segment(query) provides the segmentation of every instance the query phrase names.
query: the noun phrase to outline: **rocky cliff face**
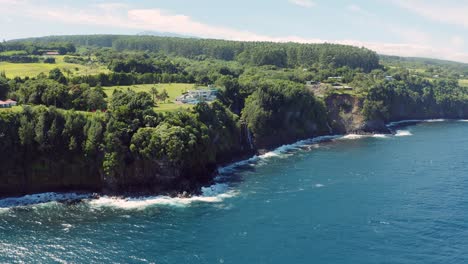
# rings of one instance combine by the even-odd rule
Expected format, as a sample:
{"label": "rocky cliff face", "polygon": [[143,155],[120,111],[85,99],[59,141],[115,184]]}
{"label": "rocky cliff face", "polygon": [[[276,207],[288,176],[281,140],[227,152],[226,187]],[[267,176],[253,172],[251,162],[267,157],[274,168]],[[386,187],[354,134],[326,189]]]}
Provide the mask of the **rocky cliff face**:
{"label": "rocky cliff face", "polygon": [[7,163],[3,163],[2,174],[2,181],[0,181],[0,197],[5,196],[11,196],[35,193],[55,191],[59,192],[64,191],[100,191],[102,186],[101,178],[99,176],[99,169],[93,164],[78,158],[72,158],[68,159],[64,158],[39,157],[24,163],[13,160]]}
{"label": "rocky cliff face", "polygon": [[334,94],[325,99],[325,103],[327,108],[330,130],[330,134],[355,134],[378,133],[391,133],[386,126],[384,120],[366,120],[362,113],[363,101],[361,98],[345,94],[343,95]]}
{"label": "rocky cliff face", "polygon": [[196,190],[199,185],[211,181],[216,168],[215,164],[209,164],[204,167],[197,168],[189,172],[179,166],[170,165],[170,162],[162,160],[135,160],[127,164],[123,164],[119,170],[111,175],[102,175],[103,187],[103,191],[107,193],[151,194],[189,191],[190,192]]}

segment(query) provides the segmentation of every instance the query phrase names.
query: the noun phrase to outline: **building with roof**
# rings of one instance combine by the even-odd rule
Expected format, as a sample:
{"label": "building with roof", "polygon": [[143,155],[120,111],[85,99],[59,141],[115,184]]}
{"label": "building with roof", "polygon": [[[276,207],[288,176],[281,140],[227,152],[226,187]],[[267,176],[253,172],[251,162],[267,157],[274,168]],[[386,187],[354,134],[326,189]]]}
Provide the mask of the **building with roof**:
{"label": "building with roof", "polygon": [[57,56],[61,54],[57,51],[46,51],[42,54],[45,56]]}
{"label": "building with roof", "polygon": [[214,88],[210,88],[212,89],[205,89],[193,90],[189,91],[185,94],[182,95],[177,98],[176,99],[177,102],[180,102],[184,104],[197,104],[201,102],[210,102],[216,100],[218,94],[218,90]]}
{"label": "building with roof", "polygon": [[17,102],[13,100],[9,99],[5,101],[1,101],[0,99],[0,108],[10,108],[17,105]]}

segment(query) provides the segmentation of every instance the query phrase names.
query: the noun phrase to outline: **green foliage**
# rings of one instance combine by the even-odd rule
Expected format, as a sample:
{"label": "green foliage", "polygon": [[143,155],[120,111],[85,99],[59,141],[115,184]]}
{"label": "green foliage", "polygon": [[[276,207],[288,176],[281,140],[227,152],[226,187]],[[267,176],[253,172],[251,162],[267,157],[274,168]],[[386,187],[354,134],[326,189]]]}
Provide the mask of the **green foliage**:
{"label": "green foliage", "polygon": [[381,119],[387,121],[390,119],[395,120],[412,118],[416,119],[444,117],[445,118],[462,118],[468,109],[468,88],[459,86],[458,81],[444,79],[433,81],[432,82],[418,77],[410,76],[404,73],[396,75],[394,81],[379,82],[370,89],[365,99],[363,110],[363,114],[370,120],[375,119]]}
{"label": "green foliage", "polygon": [[7,96],[10,90],[10,87],[8,81],[5,77],[0,75],[0,99],[5,99]]}
{"label": "green foliage", "polygon": [[256,65],[275,65],[281,67],[287,66],[291,67],[311,65],[315,63],[337,67],[347,66],[354,69],[360,68],[367,72],[379,67],[379,59],[376,53],[367,49],[335,44],[309,44],[254,42],[245,42],[218,40],[171,38],[169,37],[137,36],[96,35],[94,36],[64,36],[30,39],[25,41],[32,41],[36,43],[69,42],[79,45],[95,45],[101,47],[112,47],[118,51],[130,50],[160,52],[177,56],[199,60],[210,58],[231,61],[236,59]]}
{"label": "green foliage", "polygon": [[311,137],[321,132],[325,126],[326,120],[326,114],[323,104],[317,101],[312,94],[301,85],[285,81],[266,81],[259,84],[258,89],[250,96],[246,100],[245,107],[242,111],[242,118],[247,124],[249,128],[252,132],[257,143],[261,147],[273,145],[290,141],[301,138]]}
{"label": "green foliage", "polygon": [[67,84],[67,80],[59,68],[53,68],[49,73],[49,79],[55,80],[56,81],[62,84]]}
{"label": "green foliage", "polygon": [[[18,100],[19,103],[24,104],[40,105],[55,106],[59,108],[81,110],[87,110],[85,111],[104,109],[106,108],[105,94],[101,87],[96,87],[92,88],[87,85],[73,85],[67,86],[52,79],[39,78],[35,80],[28,80],[23,83],[17,83],[17,89],[10,95]],[[60,79],[64,76],[56,71],[51,72],[50,77]]]}

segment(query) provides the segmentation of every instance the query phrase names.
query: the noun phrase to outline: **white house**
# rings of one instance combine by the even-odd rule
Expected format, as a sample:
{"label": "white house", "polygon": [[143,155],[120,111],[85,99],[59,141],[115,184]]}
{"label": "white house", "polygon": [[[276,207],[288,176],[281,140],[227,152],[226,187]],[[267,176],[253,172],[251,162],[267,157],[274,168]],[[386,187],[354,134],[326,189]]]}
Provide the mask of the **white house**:
{"label": "white house", "polygon": [[11,105],[12,106],[16,106],[17,104],[17,102],[11,99],[9,99],[5,101],[7,103]]}
{"label": "white house", "polygon": [[16,106],[17,104],[17,102],[13,100],[9,99],[5,101],[1,101],[0,99],[0,108],[11,108],[12,106]]}
{"label": "white house", "polygon": [[217,98],[218,90],[213,88],[212,89],[208,89],[192,90],[187,92],[189,93],[184,94],[176,99],[176,101],[181,102],[185,104],[197,104],[200,102],[209,102],[213,101]]}

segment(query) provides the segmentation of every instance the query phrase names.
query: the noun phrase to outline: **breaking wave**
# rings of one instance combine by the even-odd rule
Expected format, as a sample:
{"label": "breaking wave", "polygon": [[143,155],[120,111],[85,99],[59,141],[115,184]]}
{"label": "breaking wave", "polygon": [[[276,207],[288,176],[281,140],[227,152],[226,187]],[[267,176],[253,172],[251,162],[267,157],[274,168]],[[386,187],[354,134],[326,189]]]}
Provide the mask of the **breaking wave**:
{"label": "breaking wave", "polygon": [[350,134],[343,136],[338,139],[343,140],[352,140],[365,138],[370,136],[368,135],[353,134]]}
{"label": "breaking wave", "polygon": [[319,143],[332,141],[340,138],[343,136],[335,135],[329,136],[322,136],[314,138],[299,141],[295,143],[291,144],[284,145],[279,147],[274,150],[267,152],[261,155],[256,155],[248,159],[233,163],[229,165],[222,167],[218,168],[218,172],[221,177],[226,174],[230,174],[248,166],[255,166],[263,163],[260,162],[267,160],[271,158],[278,158],[287,157],[293,155],[297,151],[310,149],[316,147]]}
{"label": "breaking wave", "polygon": [[185,207],[197,202],[202,203],[218,203],[222,202],[226,199],[236,196],[238,193],[232,190],[225,184],[216,184],[209,187],[202,188],[202,195],[198,196],[184,197],[173,197],[165,196],[143,197],[132,198],[124,197],[114,197],[104,196],[98,199],[88,201],[90,207],[99,208],[105,207],[122,209],[127,210],[142,210],[152,206],[160,205],[164,206]]}
{"label": "breaking wave", "polygon": [[461,119],[457,120],[453,119],[412,119],[409,120],[405,120],[393,122],[387,124],[387,127],[393,127],[407,124],[418,123],[429,123],[444,122],[453,121],[464,122],[468,122],[468,120]]}
{"label": "breaking wave", "polygon": [[412,136],[413,135],[410,131],[406,130],[397,130],[395,134],[396,138],[397,137]]}
{"label": "breaking wave", "polygon": [[86,199],[89,199],[94,195],[92,194],[64,193],[56,193],[50,192],[48,193],[43,193],[39,194],[27,195],[21,197],[7,198],[0,200],[0,209],[7,209],[12,207],[33,205],[46,203],[53,202],[61,202],[74,201]]}

